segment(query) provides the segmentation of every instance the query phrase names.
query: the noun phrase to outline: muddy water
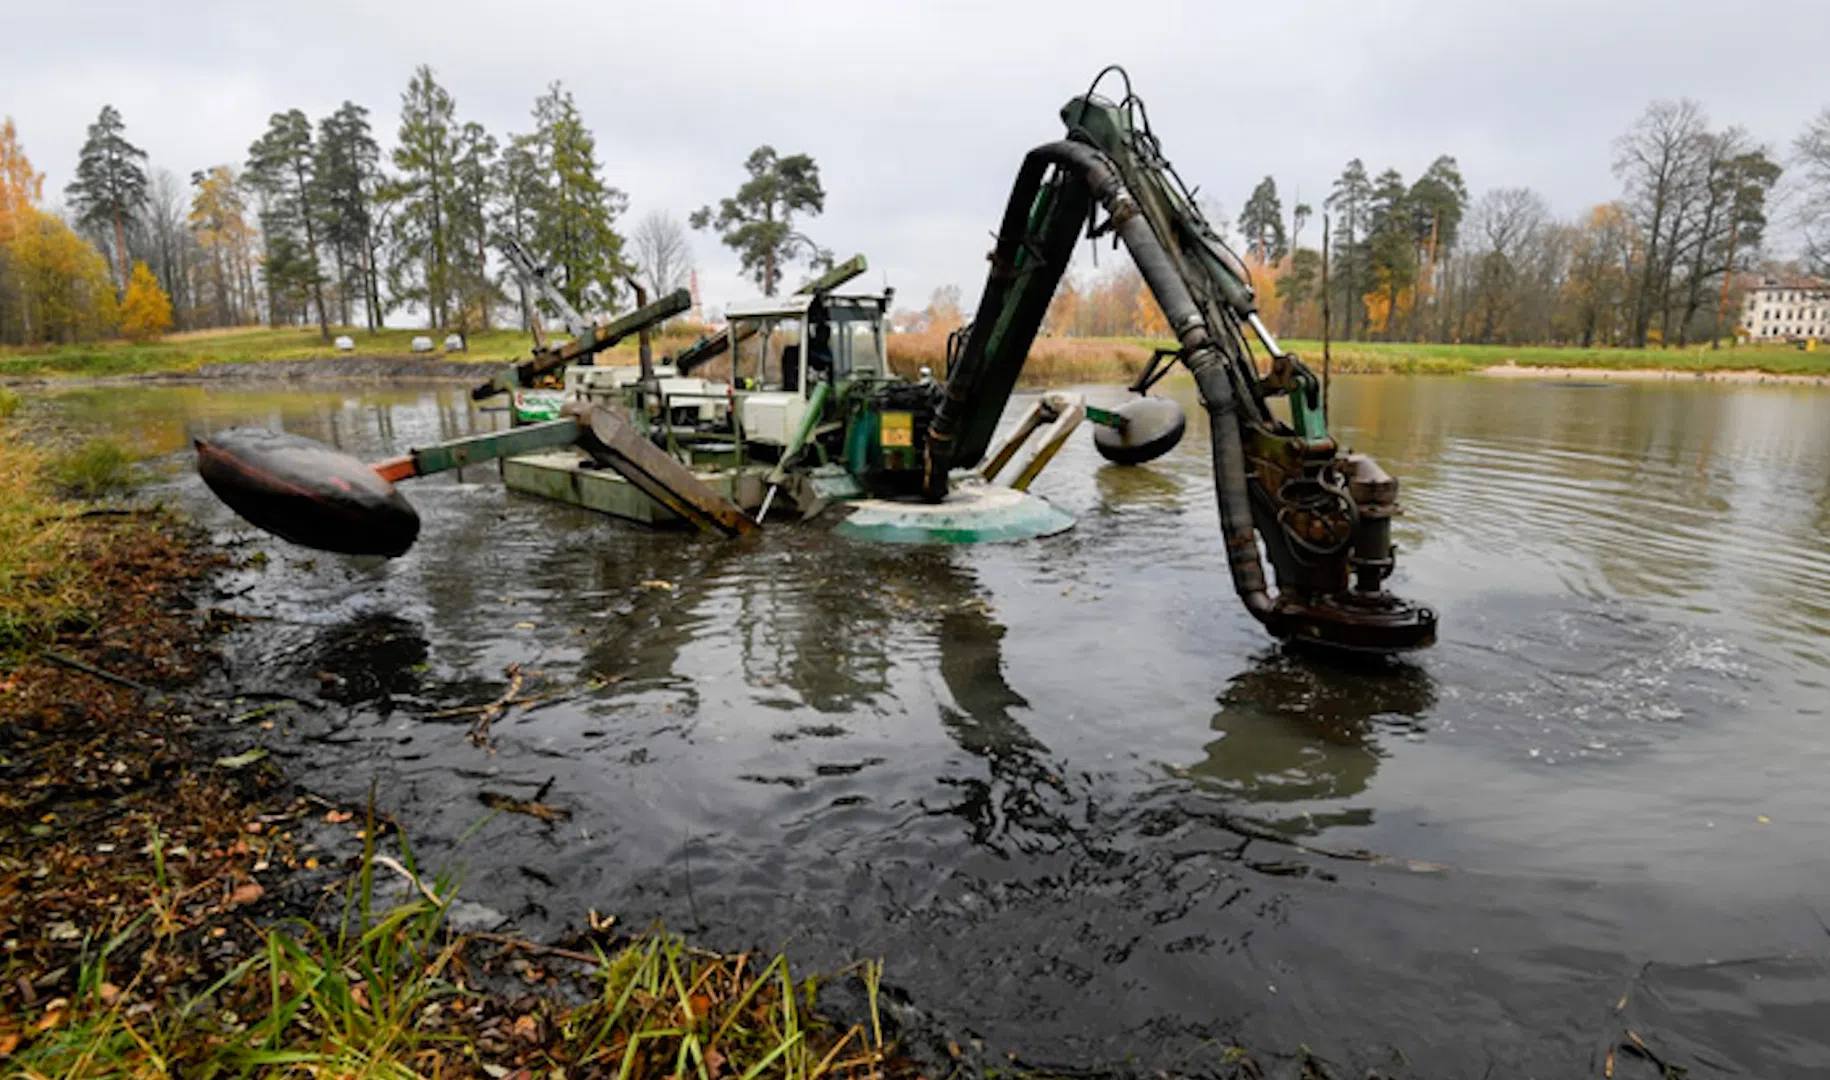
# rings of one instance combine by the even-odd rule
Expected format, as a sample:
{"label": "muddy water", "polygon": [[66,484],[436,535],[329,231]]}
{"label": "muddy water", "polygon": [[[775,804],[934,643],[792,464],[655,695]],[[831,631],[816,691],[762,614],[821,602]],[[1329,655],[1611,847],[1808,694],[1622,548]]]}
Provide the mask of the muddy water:
{"label": "muddy water", "polygon": [[[269,552],[225,583],[227,606],[264,617],[234,642],[232,682],[280,686],[331,704],[263,737],[316,790],[358,799],[372,782],[418,838],[421,858],[462,868],[468,894],[536,934],[581,921],[587,909],[671,925],[715,945],[784,947],[814,966],[877,955],[935,1033],[1029,1062],[1146,1070],[1211,1071],[1230,1042],[1288,1052],[1305,1044],[1350,1074],[1565,1076],[1593,1073],[1629,1028],[1672,1063],[1782,1077],[1830,1069],[1830,846],[1830,692],[1830,394],[1813,389],[1385,378],[1336,382],[1335,428],[1404,481],[1399,588],[1442,611],[1442,642],[1411,662],[1345,670],[1275,649],[1229,593],[1200,418],[1177,453],[1146,469],[1106,468],[1079,436],[1037,485],[1080,523],[1061,537],[1009,546],[926,550],[850,544],[812,527],[773,528],[752,546],[642,530],[505,493],[489,467],[412,486],[426,528],[414,552],[392,564],[314,555],[260,538],[217,509],[182,470],[169,486],[241,553]],[[72,424],[130,434],[182,464],[183,434],[246,422],[283,426],[371,456],[501,423],[447,388],[257,393],[211,388],[88,391],[59,399]],[[430,714],[498,696],[514,663],[575,693],[498,719],[493,753],[466,741],[466,718]],[[569,822],[485,814],[479,791],[529,796],[546,785]],[[1622,1054],[1617,1075],[1652,1075],[1647,1064]]]}

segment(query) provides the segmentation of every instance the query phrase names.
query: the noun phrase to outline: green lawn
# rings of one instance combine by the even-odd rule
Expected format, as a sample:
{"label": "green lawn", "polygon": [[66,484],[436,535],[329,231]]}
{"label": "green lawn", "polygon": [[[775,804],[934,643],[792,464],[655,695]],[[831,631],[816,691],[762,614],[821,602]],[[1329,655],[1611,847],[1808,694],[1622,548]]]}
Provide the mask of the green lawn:
{"label": "green lawn", "polygon": [[[157,343],[137,344],[119,341],[35,349],[0,349],[0,378],[11,376],[68,375],[89,376],[192,371],[206,364],[241,361],[304,360],[339,356],[394,357],[411,355],[411,338],[425,334],[441,345],[445,335],[421,330],[385,330],[372,334],[362,329],[333,330],[333,334],[346,333],[356,342],[353,353],[340,353],[322,341],[316,329],[274,329],[257,328],[210,331],[170,335]],[[502,362],[526,355],[532,347],[532,337],[517,330],[496,330],[471,334],[469,352],[446,355],[441,349],[425,355],[438,359]]]}
{"label": "green lawn", "polygon": [[[1707,344],[1683,348],[1643,349],[1451,344],[1419,344],[1396,342],[1334,342],[1331,347],[1332,369],[1339,372],[1458,374],[1509,363],[1521,366],[1611,369],[1662,369],[1688,371],[1753,370],[1785,374],[1830,374],[1830,347],[1811,352],[1785,345],[1740,345],[1711,350]],[[1319,370],[1322,350],[1320,342],[1292,340],[1283,344]]]}

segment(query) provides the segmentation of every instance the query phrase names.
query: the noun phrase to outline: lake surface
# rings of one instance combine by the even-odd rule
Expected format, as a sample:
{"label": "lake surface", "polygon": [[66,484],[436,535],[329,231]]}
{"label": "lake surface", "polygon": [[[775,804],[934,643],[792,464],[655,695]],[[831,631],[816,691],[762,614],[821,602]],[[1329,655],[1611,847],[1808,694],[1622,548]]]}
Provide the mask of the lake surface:
{"label": "lake surface", "polygon": [[[1183,446],[1144,469],[1106,467],[1079,433],[1035,487],[1080,522],[1057,538],[973,549],[876,546],[838,540],[816,526],[773,526],[753,544],[650,531],[504,492],[490,466],[408,485],[425,525],[416,549],[389,564],[306,552],[256,534],[214,504],[189,468],[186,435],[244,423],[283,427],[375,458],[503,422],[470,406],[461,385],[250,392],[226,386],[78,390],[56,399],[68,422],[172,455],[171,493],[251,563],[226,579],[224,606],[263,617],[232,640],[229,679],[329,700],[264,737],[300,781],[328,797],[361,800],[374,780],[428,862],[461,867],[467,893],[536,935],[583,923],[587,909],[672,926],[711,946],[783,948],[815,968],[876,956],[933,1032],[1028,1064],[1212,1072],[1230,1043],[1287,1054],[1306,1044],[1346,1075],[1591,1076],[1627,1030],[1694,1075],[1808,1076],[1830,1068],[1830,730],[1830,393],[1809,388],[1644,383],[1596,386],[1476,378],[1339,378],[1332,426],[1401,479],[1400,566],[1391,586],[1441,612],[1440,644],[1406,662],[1346,670],[1278,649],[1234,599],[1222,555],[1203,417],[1196,408]],[[499,696],[512,663],[571,693],[496,720],[493,753],[466,740],[469,718],[427,715]],[[573,814],[556,826],[480,807],[480,790],[528,797],[550,783],[545,799]],[[1650,1065],[1622,1054],[1617,1076],[1655,1075]]]}

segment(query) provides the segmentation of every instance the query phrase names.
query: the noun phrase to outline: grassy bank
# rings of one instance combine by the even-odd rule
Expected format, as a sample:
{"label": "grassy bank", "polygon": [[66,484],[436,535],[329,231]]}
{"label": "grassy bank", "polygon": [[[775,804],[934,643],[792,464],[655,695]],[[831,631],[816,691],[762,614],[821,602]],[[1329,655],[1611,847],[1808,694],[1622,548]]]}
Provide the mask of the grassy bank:
{"label": "grassy bank", "polygon": [[[385,329],[373,334],[361,328],[333,329],[333,334],[349,334],[356,348],[344,353],[323,342],[315,329],[232,328],[170,335],[157,342],[142,344],[118,341],[35,349],[0,348],[0,379],[52,376],[93,377],[194,371],[208,364],[284,360],[309,360],[336,357],[400,357],[418,355],[444,360],[503,363],[530,355],[533,338],[517,330],[495,330],[471,334],[466,351],[446,354],[442,347],[425,354],[412,354],[412,338],[429,335],[441,347],[445,337],[422,330]],[[656,342],[657,351],[681,347],[694,339],[690,335],[664,336]],[[619,344],[612,353],[634,357],[638,345],[632,340]]]}
{"label": "grassy bank", "polygon": [[[1604,370],[1664,370],[1686,372],[1750,371],[1794,375],[1830,375],[1830,349],[1809,352],[1783,345],[1735,345],[1713,350],[1706,345],[1647,349],[1449,344],[1418,344],[1395,342],[1334,342],[1331,346],[1331,369],[1346,373],[1460,374],[1508,364],[1524,367],[1569,368]],[[1320,341],[1289,341],[1284,344],[1319,369],[1322,351]]]}
{"label": "grassy bank", "polygon": [[[1570,347],[1366,342],[1333,342],[1330,347],[1332,372],[1347,374],[1466,374],[1504,365],[1609,371],[1658,370],[1692,373],[1754,371],[1784,375],[1830,376],[1830,348],[1811,353],[1785,346],[1733,346],[1711,351],[1707,345],[1665,349],[1587,349]],[[1098,339],[1043,337],[1035,342],[1022,376],[1023,386],[1130,381],[1142,370],[1154,348],[1174,345],[1168,340],[1110,338]],[[913,334],[892,336],[889,343],[892,365],[900,372],[911,375],[923,365],[940,372],[944,367],[945,335]],[[1283,344],[1319,371],[1321,364],[1321,342],[1290,339]]]}

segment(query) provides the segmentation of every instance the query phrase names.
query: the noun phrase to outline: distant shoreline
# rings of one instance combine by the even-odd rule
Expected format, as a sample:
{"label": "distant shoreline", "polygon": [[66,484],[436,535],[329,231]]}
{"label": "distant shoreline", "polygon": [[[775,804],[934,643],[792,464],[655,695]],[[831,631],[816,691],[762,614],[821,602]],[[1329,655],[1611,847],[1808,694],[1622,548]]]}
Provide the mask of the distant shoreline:
{"label": "distant shoreline", "polygon": [[1505,363],[1481,368],[1474,373],[1493,378],[1640,381],[1698,381],[1760,384],[1764,383],[1830,386],[1830,374],[1824,375],[1768,372],[1756,369],[1626,368],[1570,367]]}

